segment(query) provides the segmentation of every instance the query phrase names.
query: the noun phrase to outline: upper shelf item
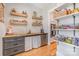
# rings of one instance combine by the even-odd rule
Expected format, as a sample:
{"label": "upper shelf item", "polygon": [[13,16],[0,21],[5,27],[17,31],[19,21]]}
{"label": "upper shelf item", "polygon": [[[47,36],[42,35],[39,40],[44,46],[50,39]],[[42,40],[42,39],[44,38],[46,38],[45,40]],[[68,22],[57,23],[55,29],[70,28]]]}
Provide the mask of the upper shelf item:
{"label": "upper shelf item", "polygon": [[56,19],[64,18],[65,17],[74,15],[79,14],[79,8],[76,8],[72,10],[70,9],[57,10],[53,11],[53,18]]}
{"label": "upper shelf item", "polygon": [[79,8],[69,9],[66,8],[70,5],[71,7],[71,4],[74,8],[75,3],[64,3],[62,4],[56,5],[58,6],[54,8],[49,11],[50,15],[50,18],[55,20],[59,20],[59,19],[71,16],[75,15],[74,16],[79,14]]}
{"label": "upper shelf item", "polygon": [[38,16],[36,11],[34,11],[33,13],[32,20],[33,18],[32,25],[33,26],[42,26],[42,21],[43,17],[42,16]]}
{"label": "upper shelf item", "polygon": [[27,21],[25,20],[19,20],[11,19],[10,22],[11,25],[27,25]]}
{"label": "upper shelf item", "polygon": [[11,12],[11,15],[16,16],[24,17],[27,18],[28,17],[27,13],[23,11],[22,13],[16,11],[14,7]]}
{"label": "upper shelf item", "polygon": [[32,19],[42,20],[43,17],[41,16],[37,16],[37,12],[35,10],[33,13]]}
{"label": "upper shelf item", "polygon": [[32,26],[42,26],[42,21],[36,21],[38,20],[32,22]]}
{"label": "upper shelf item", "polygon": [[4,8],[4,4],[2,3],[0,3],[0,8]]}

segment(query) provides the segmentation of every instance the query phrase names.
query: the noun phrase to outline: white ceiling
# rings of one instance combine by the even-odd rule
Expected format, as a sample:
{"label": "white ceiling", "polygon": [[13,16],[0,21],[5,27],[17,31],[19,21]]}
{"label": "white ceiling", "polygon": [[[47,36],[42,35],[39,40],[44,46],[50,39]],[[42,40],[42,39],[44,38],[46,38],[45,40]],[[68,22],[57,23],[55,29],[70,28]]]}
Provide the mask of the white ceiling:
{"label": "white ceiling", "polygon": [[[33,9],[34,8],[41,11],[47,11],[53,8],[58,4],[56,3],[14,3],[14,6],[16,4],[17,5],[21,5],[22,4]],[[7,4],[8,4],[8,3],[7,2]],[[6,4],[5,3],[5,5],[6,5]]]}
{"label": "white ceiling", "polygon": [[53,8],[58,4],[56,3],[27,3],[27,5],[29,5],[38,9],[43,10],[48,10]]}

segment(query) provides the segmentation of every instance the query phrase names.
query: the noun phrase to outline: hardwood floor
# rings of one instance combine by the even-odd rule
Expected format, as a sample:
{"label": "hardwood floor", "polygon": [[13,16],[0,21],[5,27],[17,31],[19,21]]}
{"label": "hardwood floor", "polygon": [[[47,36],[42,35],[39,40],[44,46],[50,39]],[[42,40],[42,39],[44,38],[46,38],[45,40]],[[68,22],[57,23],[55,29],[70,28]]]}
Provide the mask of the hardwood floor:
{"label": "hardwood floor", "polygon": [[44,46],[36,49],[29,50],[31,51],[21,53],[16,55],[17,56],[56,56],[56,52],[57,50],[56,46],[57,46],[56,42],[53,42],[50,46],[46,45],[48,46]]}
{"label": "hardwood floor", "polygon": [[50,52],[49,54],[49,48],[48,47],[50,46],[45,46],[35,49],[33,49],[29,51],[18,54],[15,56],[49,56]]}

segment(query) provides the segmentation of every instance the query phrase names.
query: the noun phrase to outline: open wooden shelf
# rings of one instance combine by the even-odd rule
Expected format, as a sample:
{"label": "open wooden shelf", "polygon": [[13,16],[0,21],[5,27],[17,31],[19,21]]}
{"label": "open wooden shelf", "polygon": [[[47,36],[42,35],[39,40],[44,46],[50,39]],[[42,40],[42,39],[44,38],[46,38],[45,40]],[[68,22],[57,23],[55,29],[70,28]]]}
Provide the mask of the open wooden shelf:
{"label": "open wooden shelf", "polygon": [[18,25],[19,26],[24,25],[28,25],[23,23],[16,24],[18,23],[11,23],[11,25]]}
{"label": "open wooden shelf", "polygon": [[32,19],[42,20],[42,17],[32,17]]}
{"label": "open wooden shelf", "polygon": [[11,15],[16,16],[22,17],[26,17],[27,19],[27,14],[24,14],[16,12],[11,12]]}
{"label": "open wooden shelf", "polygon": [[22,21],[14,20],[10,20],[10,24],[13,25],[27,25],[27,21],[23,21],[22,23]]}
{"label": "open wooden shelf", "polygon": [[0,22],[1,22],[5,21],[3,20],[4,18],[4,7],[3,3],[0,3]]}

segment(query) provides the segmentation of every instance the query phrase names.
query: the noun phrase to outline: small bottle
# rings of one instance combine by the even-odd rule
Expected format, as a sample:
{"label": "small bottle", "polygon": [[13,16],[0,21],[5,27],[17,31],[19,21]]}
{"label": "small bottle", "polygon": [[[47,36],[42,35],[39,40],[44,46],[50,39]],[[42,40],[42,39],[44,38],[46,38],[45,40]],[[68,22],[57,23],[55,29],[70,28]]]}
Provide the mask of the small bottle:
{"label": "small bottle", "polygon": [[41,33],[44,33],[43,27],[42,26]]}
{"label": "small bottle", "polygon": [[26,34],[31,34],[31,30],[28,30],[30,31]]}

